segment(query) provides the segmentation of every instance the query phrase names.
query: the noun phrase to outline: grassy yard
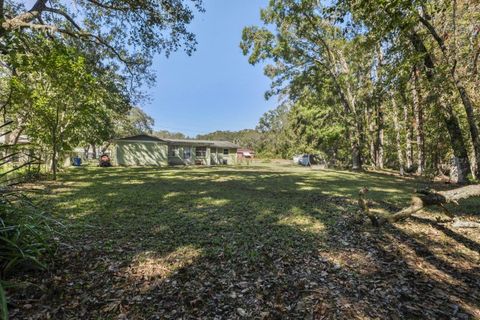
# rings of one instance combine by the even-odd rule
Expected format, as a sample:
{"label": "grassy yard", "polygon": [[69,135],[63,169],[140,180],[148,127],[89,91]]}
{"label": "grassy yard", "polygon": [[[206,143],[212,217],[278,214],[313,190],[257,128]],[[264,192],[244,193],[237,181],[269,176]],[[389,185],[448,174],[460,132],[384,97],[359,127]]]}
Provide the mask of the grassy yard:
{"label": "grassy yard", "polygon": [[[427,185],[423,182],[379,173],[354,173],[345,171],[315,170],[283,164],[259,163],[253,166],[182,168],[74,168],[62,174],[58,182],[43,184],[44,192],[34,199],[64,225],[62,243],[50,271],[29,275],[25,280],[35,284],[13,292],[12,318],[95,319],[219,319],[348,318],[469,319],[480,318],[479,235],[476,229],[455,229],[434,220],[441,212],[427,212],[402,223],[377,229],[367,225],[353,225],[350,220],[357,210],[357,192],[363,186],[368,186],[375,205],[387,211],[394,211],[407,204],[413,189]],[[480,213],[480,202],[470,201],[455,210],[467,219]]]}

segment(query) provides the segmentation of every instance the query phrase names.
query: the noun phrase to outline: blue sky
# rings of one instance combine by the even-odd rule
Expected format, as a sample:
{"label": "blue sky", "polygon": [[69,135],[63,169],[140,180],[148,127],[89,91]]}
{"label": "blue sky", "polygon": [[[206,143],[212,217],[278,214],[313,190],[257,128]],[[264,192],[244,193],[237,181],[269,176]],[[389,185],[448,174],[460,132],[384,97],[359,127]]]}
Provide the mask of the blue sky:
{"label": "blue sky", "polygon": [[263,73],[263,65],[251,66],[239,47],[243,26],[260,24],[259,15],[260,8],[266,7],[268,0],[204,0],[206,12],[197,14],[190,28],[196,35],[198,42],[197,50],[190,58],[182,51],[172,54],[168,59],[162,56],[155,57],[153,66],[157,76],[157,83],[147,90],[151,97],[150,101],[141,106],[145,111],[155,119],[155,130],[180,131],[190,136],[220,130],[238,130],[246,128],[254,128],[260,116],[266,111],[275,107],[276,103],[275,97],[265,102],[264,95],[271,82]]}

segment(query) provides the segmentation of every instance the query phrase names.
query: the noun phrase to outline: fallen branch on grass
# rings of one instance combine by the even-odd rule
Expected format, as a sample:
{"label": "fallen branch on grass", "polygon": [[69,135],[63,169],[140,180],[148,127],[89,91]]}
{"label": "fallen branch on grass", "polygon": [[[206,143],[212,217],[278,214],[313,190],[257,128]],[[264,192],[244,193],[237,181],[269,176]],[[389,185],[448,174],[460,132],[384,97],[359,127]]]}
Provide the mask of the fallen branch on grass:
{"label": "fallen branch on grass", "polygon": [[[365,187],[359,191],[359,205],[362,212],[364,214],[369,218],[374,226],[379,226],[387,222],[396,222],[408,218],[413,214],[427,207],[435,205],[441,207],[448,216],[452,218],[455,217],[443,206],[446,204],[453,203],[458,205],[458,201],[472,197],[480,197],[480,185],[471,185],[445,191],[437,191],[432,189],[416,191],[416,195],[412,196],[411,205],[392,215],[385,216],[373,214],[369,209],[366,195],[369,189]],[[480,223],[456,221],[453,227],[480,227]]]}

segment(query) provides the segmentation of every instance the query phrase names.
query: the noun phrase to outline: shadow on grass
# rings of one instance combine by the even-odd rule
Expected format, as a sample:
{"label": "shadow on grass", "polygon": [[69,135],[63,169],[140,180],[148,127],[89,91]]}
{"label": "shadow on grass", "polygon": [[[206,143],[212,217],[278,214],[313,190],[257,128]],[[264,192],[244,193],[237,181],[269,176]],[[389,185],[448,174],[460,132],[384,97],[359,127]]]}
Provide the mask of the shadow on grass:
{"label": "shadow on grass", "polygon": [[[51,186],[50,197],[40,200],[70,226],[70,240],[76,249],[62,251],[59,268],[53,269],[44,291],[18,294],[20,298],[44,295],[30,310],[18,310],[19,318],[33,312],[48,312],[55,317],[65,318],[79,316],[86,318],[111,317],[124,313],[133,318],[208,318],[229,319],[238,317],[275,319],[280,318],[391,318],[424,318],[475,317],[478,310],[478,268],[463,269],[441,259],[430,248],[444,244],[434,239],[424,239],[391,226],[381,230],[352,226],[348,219],[357,211],[356,194],[363,185],[369,186],[373,198],[400,206],[406,204],[416,182],[383,175],[332,171],[280,170],[273,168],[233,168],[217,167],[188,169],[124,168],[82,168],[70,171],[62,177],[61,182]],[[448,230],[441,230],[454,240],[472,246],[459,237],[455,238]],[[469,257],[456,257],[465,263],[474,264]]]}

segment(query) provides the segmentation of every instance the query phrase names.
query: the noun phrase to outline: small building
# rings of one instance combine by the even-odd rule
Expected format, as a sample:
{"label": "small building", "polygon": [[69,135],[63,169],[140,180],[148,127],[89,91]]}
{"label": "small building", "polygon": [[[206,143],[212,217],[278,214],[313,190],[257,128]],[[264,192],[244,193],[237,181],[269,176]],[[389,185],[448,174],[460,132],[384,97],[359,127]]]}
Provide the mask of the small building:
{"label": "small building", "polygon": [[254,159],[255,155],[255,153],[253,150],[249,149],[237,149],[237,159],[241,161],[242,160],[249,160]]}
{"label": "small building", "polygon": [[185,139],[163,139],[148,135],[137,135],[114,140],[112,145],[110,154],[114,165],[129,166],[158,166],[181,165],[216,165],[223,164],[228,165],[237,163],[237,145],[227,141],[216,141]]}

